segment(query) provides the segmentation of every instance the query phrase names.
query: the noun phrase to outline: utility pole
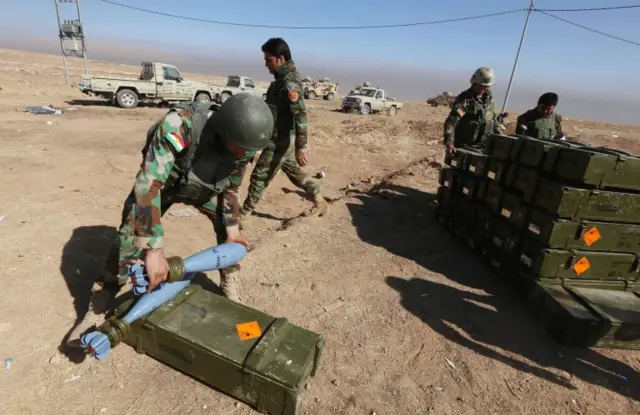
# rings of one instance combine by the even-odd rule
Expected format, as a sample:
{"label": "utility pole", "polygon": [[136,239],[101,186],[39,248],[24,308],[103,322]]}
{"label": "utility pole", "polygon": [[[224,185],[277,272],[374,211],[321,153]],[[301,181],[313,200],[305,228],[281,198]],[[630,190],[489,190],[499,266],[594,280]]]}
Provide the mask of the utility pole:
{"label": "utility pole", "polygon": [[501,113],[505,112],[508,101],[510,91],[515,73],[517,66],[518,61],[521,50],[526,34],[531,14],[534,8],[534,1],[536,0],[531,0],[529,8],[527,14],[525,23],[521,37],[514,63],[507,89]]}
{"label": "utility pole", "polygon": [[[88,69],[86,48],[82,22],[81,21],[79,0],[54,0],[59,30],[60,45],[63,58],[65,76],[67,84],[70,85],[67,60],[68,56],[82,57],[84,61],[85,76],[88,75]],[[65,7],[71,3],[76,3],[75,10]],[[65,18],[69,13],[71,18]],[[65,17],[61,18],[61,8],[62,13]]]}

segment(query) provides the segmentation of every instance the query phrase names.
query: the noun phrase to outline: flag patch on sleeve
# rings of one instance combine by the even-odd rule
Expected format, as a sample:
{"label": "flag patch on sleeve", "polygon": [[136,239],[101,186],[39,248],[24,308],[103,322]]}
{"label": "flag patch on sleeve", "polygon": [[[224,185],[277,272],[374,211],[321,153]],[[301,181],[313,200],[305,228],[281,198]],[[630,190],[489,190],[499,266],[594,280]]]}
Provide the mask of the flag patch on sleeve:
{"label": "flag patch on sleeve", "polygon": [[523,130],[527,131],[528,129],[526,125],[522,124],[521,126],[520,124],[520,128]]}
{"label": "flag patch on sleeve", "polygon": [[177,132],[170,132],[166,134],[166,138],[178,153],[182,151],[186,146],[184,140],[181,135]]}
{"label": "flag patch on sleeve", "polygon": [[459,116],[462,117],[465,115],[465,111],[463,107],[460,105],[459,104],[456,108],[456,111]]}
{"label": "flag patch on sleeve", "polygon": [[288,93],[287,94],[289,99],[294,103],[298,101],[299,95],[297,90],[293,86],[289,86],[287,89]]}

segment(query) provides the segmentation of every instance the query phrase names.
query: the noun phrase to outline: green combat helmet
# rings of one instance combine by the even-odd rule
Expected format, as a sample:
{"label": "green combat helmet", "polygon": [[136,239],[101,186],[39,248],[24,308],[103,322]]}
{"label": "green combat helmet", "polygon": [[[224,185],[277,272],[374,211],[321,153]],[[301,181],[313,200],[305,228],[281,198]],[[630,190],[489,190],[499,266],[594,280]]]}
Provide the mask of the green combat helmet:
{"label": "green combat helmet", "polygon": [[491,68],[485,67],[481,67],[476,70],[470,80],[470,84],[477,84],[489,87],[494,85],[495,81],[495,76],[494,72]]}
{"label": "green combat helmet", "polygon": [[272,137],[274,126],[274,115],[269,106],[259,97],[248,94],[240,93],[227,99],[216,112],[212,114],[207,123],[222,138],[250,150],[258,151],[264,149]]}

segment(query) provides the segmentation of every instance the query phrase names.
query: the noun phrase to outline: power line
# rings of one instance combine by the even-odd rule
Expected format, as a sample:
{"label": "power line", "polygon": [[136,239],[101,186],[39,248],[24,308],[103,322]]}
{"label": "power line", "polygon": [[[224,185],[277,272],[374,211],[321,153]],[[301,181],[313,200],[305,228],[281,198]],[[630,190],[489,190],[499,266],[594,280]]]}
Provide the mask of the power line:
{"label": "power line", "polygon": [[581,28],[585,30],[605,36],[620,41],[638,46],[640,46],[640,42],[637,42],[622,38],[593,29],[576,23],[559,17],[546,12],[541,10],[535,10],[548,16],[561,21],[568,24]]}
{"label": "power line", "polygon": [[521,12],[529,9],[520,9],[480,15],[450,19],[429,21],[383,25],[351,26],[291,26],[265,25],[242,23],[203,19],[166,13],[123,4],[108,0],[99,0],[105,3],[152,14],[161,15],[169,17],[181,19],[221,25],[261,28],[278,29],[315,30],[354,30],[369,29],[392,28],[431,25],[486,18]]}
{"label": "power line", "polygon": [[595,11],[614,10],[627,9],[636,8],[640,8],[640,5],[627,5],[625,6],[614,6],[594,8],[589,8],[567,9],[534,9],[535,11],[544,12],[572,12]]}

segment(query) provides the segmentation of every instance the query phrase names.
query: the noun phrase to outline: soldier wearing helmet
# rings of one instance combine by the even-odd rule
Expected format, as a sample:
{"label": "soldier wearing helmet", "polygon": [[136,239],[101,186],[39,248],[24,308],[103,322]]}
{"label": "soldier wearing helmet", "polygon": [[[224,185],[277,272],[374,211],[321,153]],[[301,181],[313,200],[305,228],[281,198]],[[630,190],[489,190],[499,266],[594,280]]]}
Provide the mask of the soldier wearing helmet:
{"label": "soldier wearing helmet", "polygon": [[562,117],[554,111],[559,99],[557,94],[552,92],[547,92],[540,96],[536,107],[520,115],[517,120],[515,133],[541,139],[565,139],[562,127]]}
{"label": "soldier wearing helmet", "polygon": [[[113,299],[128,280],[128,267],[139,261],[144,261],[149,281],[148,292],[167,279],[169,267],[164,254],[164,233],[161,218],[175,202],[193,206],[212,221],[218,243],[235,242],[249,246],[249,240],[240,234],[238,192],[249,161],[270,142],[274,126],[274,112],[261,98],[247,94],[237,94],[228,99],[216,111],[207,104],[190,102],[175,106],[149,129],[146,143],[142,151],[142,163],[132,189],[125,201],[118,236],[106,261],[101,290],[94,291],[86,318],[69,334],[70,344],[75,346],[80,335],[93,325],[100,323],[102,313],[107,311]],[[220,270],[222,292],[232,301],[240,302],[236,284],[239,265]]]}
{"label": "soldier wearing helmet", "polygon": [[449,153],[454,153],[456,147],[481,147],[489,134],[499,133],[499,124],[495,110],[495,103],[490,88],[495,82],[495,76],[493,70],[487,67],[481,67],[475,71],[470,80],[471,87],[457,96],[451,106],[451,111],[444,124],[444,143]]}

